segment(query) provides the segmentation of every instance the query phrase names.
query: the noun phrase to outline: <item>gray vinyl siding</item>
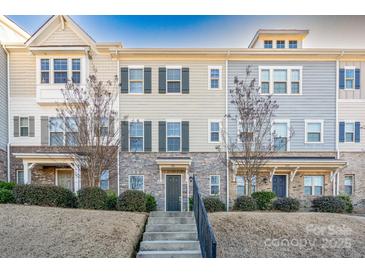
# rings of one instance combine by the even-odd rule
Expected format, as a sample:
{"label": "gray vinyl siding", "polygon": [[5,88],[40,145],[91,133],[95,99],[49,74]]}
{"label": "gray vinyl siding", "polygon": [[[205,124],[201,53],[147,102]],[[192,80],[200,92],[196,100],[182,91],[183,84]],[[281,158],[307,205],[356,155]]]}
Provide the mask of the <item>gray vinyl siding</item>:
{"label": "gray vinyl siding", "polygon": [[[307,61],[299,62],[287,61],[289,62],[259,61],[230,61],[228,75],[228,88],[232,90],[234,77],[237,76],[241,79],[245,79],[245,74],[247,66],[251,66],[251,78],[259,79],[258,66],[302,66],[302,95],[274,95],[279,107],[275,114],[275,119],[285,119],[290,120],[290,126],[295,131],[290,141],[290,151],[335,151],[336,127],[336,66],[335,62],[311,62]],[[305,144],[305,120],[324,120],[324,134],[323,143],[315,144]],[[231,140],[237,136],[237,127],[236,123],[230,119],[229,124],[229,135]],[[234,106],[231,103],[229,106],[229,112],[233,117],[235,112]]]}
{"label": "gray vinyl siding", "polygon": [[5,150],[7,145],[8,131],[7,112],[8,114],[7,105],[7,57],[6,53],[2,47],[1,43],[0,45],[0,104],[1,108],[0,117],[0,149],[1,149]]}

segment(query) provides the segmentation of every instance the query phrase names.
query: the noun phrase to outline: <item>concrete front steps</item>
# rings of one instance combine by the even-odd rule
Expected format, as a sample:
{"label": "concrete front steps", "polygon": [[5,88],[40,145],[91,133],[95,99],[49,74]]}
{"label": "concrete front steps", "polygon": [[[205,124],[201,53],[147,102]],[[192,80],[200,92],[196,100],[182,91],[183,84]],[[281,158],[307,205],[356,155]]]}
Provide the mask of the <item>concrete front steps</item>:
{"label": "concrete front steps", "polygon": [[201,254],[200,247],[197,235],[195,220],[192,212],[166,212],[156,211],[150,213],[145,231],[143,235],[143,241],[141,242],[139,251],[137,254],[137,258],[201,258]]}

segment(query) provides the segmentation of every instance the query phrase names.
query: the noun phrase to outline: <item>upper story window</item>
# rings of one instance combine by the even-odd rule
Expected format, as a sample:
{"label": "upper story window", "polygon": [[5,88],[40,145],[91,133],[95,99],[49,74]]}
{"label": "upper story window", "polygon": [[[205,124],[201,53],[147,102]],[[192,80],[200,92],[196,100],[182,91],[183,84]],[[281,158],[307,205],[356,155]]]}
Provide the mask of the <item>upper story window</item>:
{"label": "upper story window", "polygon": [[285,48],[285,40],[277,40],[276,43],[276,48],[280,48],[281,49]]}
{"label": "upper story window", "polygon": [[209,142],[213,143],[217,143],[220,142],[220,130],[221,132],[220,126],[221,122],[217,120],[215,121],[210,121],[209,124]]}
{"label": "upper story window", "polygon": [[318,196],[323,195],[324,181],[324,176],[304,176],[304,195],[309,196]]}
{"label": "upper story window", "polygon": [[353,122],[346,122],[345,125],[345,142],[354,142],[355,132],[355,123]]}
{"label": "upper story window", "polygon": [[323,141],[323,121],[311,120],[307,121],[305,121],[305,132],[306,130],[305,139],[306,137],[305,142],[308,143],[322,143]]}
{"label": "upper story window", "polygon": [[173,152],[180,151],[181,149],[181,123],[179,122],[167,122],[166,126],[167,132],[166,136],[167,138],[167,151],[169,152]]}
{"label": "upper story window", "polygon": [[265,40],[264,43],[264,48],[273,48],[273,41],[271,40]]}
{"label": "upper story window", "polygon": [[101,175],[100,178],[100,188],[104,190],[108,190],[109,188],[109,170],[104,170]]}
{"label": "upper story window", "polygon": [[80,72],[81,70],[80,59],[72,59],[72,79],[73,83],[78,84],[80,84]]}
{"label": "upper story window", "polygon": [[208,81],[209,89],[215,90],[220,89],[221,89],[222,71],[222,67],[220,66],[216,66],[218,67],[209,67],[209,77]]}
{"label": "upper story window", "polygon": [[297,40],[289,40],[289,48],[293,49],[298,47],[298,43]]}
{"label": "upper story window", "polygon": [[142,175],[130,175],[129,178],[129,189],[136,190],[144,191],[144,176]]}
{"label": "upper story window", "polygon": [[273,124],[273,130],[274,140],[273,147],[275,151],[287,151],[288,149],[288,137],[289,127],[288,122],[280,121],[275,121]]}
{"label": "upper story window", "polygon": [[144,92],[143,81],[144,83],[144,72],[143,68],[130,68],[129,71],[129,93],[132,94],[143,94]]}
{"label": "upper story window", "polygon": [[220,193],[220,176],[218,175],[211,175],[210,178],[210,195],[219,195]]}
{"label": "upper story window", "polygon": [[21,137],[25,137],[29,136],[29,118],[27,117],[20,117],[19,128],[20,126],[19,130],[20,134]]}
{"label": "upper story window", "polygon": [[259,68],[259,76],[261,88],[260,89],[260,93],[263,94],[294,95],[298,95],[302,93],[302,89],[301,85],[302,79],[302,67],[282,66],[278,67],[274,66],[264,66]]}
{"label": "upper story window", "polygon": [[345,89],[354,89],[355,87],[355,68],[345,68]]}
{"label": "upper story window", "polygon": [[130,134],[130,139],[129,141],[130,143],[129,147],[131,152],[141,152],[145,149],[143,148],[144,144],[144,126],[143,122],[130,122],[130,128],[129,130]]}
{"label": "upper story window", "polygon": [[78,131],[77,128],[76,118],[71,117],[67,117],[65,122],[62,118],[56,117],[51,117],[49,121],[49,131],[50,145],[53,146],[65,146],[63,145],[73,146],[77,144],[77,142],[76,135]]}
{"label": "upper story window", "polygon": [[181,69],[179,68],[167,68],[166,72],[167,74],[166,80],[167,82],[167,93],[180,93],[181,91]]}
{"label": "upper story window", "polygon": [[247,142],[253,142],[254,140],[255,122],[256,121],[250,121],[249,123],[245,123],[240,120],[238,120],[237,123],[237,134],[238,142],[242,142],[240,143]]}
{"label": "upper story window", "polygon": [[41,84],[50,83],[50,76],[49,72],[50,70],[49,61],[51,60],[47,59],[41,59]]}
{"label": "upper story window", "polygon": [[75,146],[77,143],[77,133],[78,131],[76,118],[72,117],[67,117],[66,120],[65,137],[65,141],[66,145],[71,146]]}
{"label": "upper story window", "polygon": [[67,59],[55,59],[53,60],[54,64],[54,83],[67,83],[67,82],[68,74],[67,76],[68,70]]}
{"label": "upper story window", "polygon": [[353,191],[354,179],[354,175],[345,175],[344,180],[344,192],[348,195],[352,195]]}

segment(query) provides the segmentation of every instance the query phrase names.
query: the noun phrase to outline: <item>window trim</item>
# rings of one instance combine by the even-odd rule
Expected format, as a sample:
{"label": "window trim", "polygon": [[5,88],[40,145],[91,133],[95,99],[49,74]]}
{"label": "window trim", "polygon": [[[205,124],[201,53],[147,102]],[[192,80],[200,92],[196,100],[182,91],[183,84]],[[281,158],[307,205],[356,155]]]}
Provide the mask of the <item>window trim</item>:
{"label": "window trim", "polygon": [[[238,197],[247,196],[247,189],[245,179],[243,175],[237,175],[235,176],[236,190],[236,195],[237,199]],[[238,192],[237,190],[238,186],[243,186],[244,192],[244,194],[240,196],[238,196]],[[243,184],[239,184],[237,180],[237,177],[242,177],[243,179]]]}
{"label": "window trim", "polygon": [[[298,47],[298,40],[288,40],[288,48],[291,49],[297,49]],[[295,42],[296,43],[296,47],[292,47],[294,48],[290,47],[290,43],[292,42]]]}
{"label": "window trim", "polygon": [[[61,117],[54,116],[50,117],[52,116],[48,117],[48,127],[49,135],[48,146],[54,146],[52,145],[51,144],[51,133],[59,133],[62,131],[51,131],[51,119],[55,118],[56,119],[62,119],[63,121],[63,132],[62,130],[63,137],[63,141],[61,146],[73,146],[71,145],[67,145],[66,142],[66,134],[69,133],[76,133],[79,131],[67,131],[66,126],[66,120]],[[67,118],[76,118],[74,117],[64,117]]]}
{"label": "window trim", "polygon": [[20,184],[19,181],[19,177],[18,173],[21,172],[23,172],[23,183],[21,184],[25,184],[24,179],[24,169],[17,169],[16,172],[16,184]]}
{"label": "window trim", "polygon": [[[220,119],[209,119],[208,122],[208,143],[214,144],[218,144],[222,142],[221,138],[222,128],[222,120]],[[211,127],[211,123],[219,123],[219,132],[218,130],[219,137],[219,141],[211,141],[211,132],[212,134]]]}
{"label": "window trim", "polygon": [[[323,144],[324,142],[324,120],[305,120],[305,144]],[[321,125],[321,130],[320,134],[321,134],[319,142],[308,141],[308,123],[320,123]]]}
{"label": "window trim", "polygon": [[[39,61],[39,83],[43,85],[46,85],[51,84],[51,65],[54,65],[52,64],[51,63],[51,58],[40,58]],[[43,83],[42,80],[42,74],[43,72],[47,72],[48,74],[48,81],[47,83]],[[42,60],[48,60],[48,70],[42,70]]]}
{"label": "window trim", "polygon": [[[214,175],[209,175],[209,181],[210,189],[209,193],[210,191],[210,196],[218,196],[222,193],[220,192],[221,188],[221,180],[220,175],[216,174],[212,174]],[[218,178],[218,194],[212,194],[212,182],[211,178],[215,176],[219,177]]]}
{"label": "window trim", "polygon": [[286,123],[287,125],[287,137],[286,135],[287,141],[287,150],[285,151],[276,151],[279,152],[290,152],[290,119],[273,119],[271,123],[271,141],[273,145],[273,149],[274,147],[274,139],[273,141],[274,125],[276,123]]}
{"label": "window trim", "polygon": [[[81,58],[73,57],[71,59],[71,79],[72,83],[76,85],[80,85],[81,83]],[[80,76],[80,81],[79,83],[75,83],[73,80],[73,74],[74,72],[78,72]],[[80,65],[80,69],[78,70],[74,70],[73,67],[73,60],[79,60]]]}
{"label": "window trim", "polygon": [[[239,144],[243,144],[243,143],[240,138],[240,127],[241,119],[236,119],[236,127],[237,143]],[[255,140],[255,135],[253,131],[251,131],[253,134],[253,140],[252,142],[256,141]],[[253,122],[256,123],[256,120]],[[254,128],[256,127],[255,125]],[[247,132],[249,132],[248,130]]]}
{"label": "window trim", "polygon": [[[344,188],[344,193],[350,196],[352,196],[354,194],[355,178],[355,174],[344,174],[343,184]],[[346,184],[345,185],[346,180],[345,179],[346,177],[350,177],[352,178],[351,183],[351,194],[349,194],[345,192],[345,188]]]}
{"label": "window trim", "polygon": [[[65,85],[69,81],[69,77],[70,69],[71,69],[72,72],[72,68],[70,68],[70,60],[74,58],[64,57],[55,57],[57,58],[53,58],[53,63],[52,61],[53,68],[52,66],[53,72],[53,83],[51,84],[58,84]],[[66,70],[56,70],[54,66],[54,61],[57,60],[66,60],[67,68]],[[56,83],[55,80],[55,73],[58,72],[62,73],[66,72],[66,82],[64,83]],[[80,67],[81,65],[81,59],[80,61]],[[72,64],[71,65],[72,67]],[[81,79],[80,80],[81,82]]]}
{"label": "window trim", "polygon": [[[312,175],[308,174],[303,176],[303,196],[306,197],[319,197],[324,196],[325,192],[325,175]],[[323,178],[322,193],[319,195],[315,195],[315,186],[312,180],[311,185],[311,193],[310,195],[306,195],[304,190],[305,186],[305,177],[321,177]]]}
{"label": "window trim", "polygon": [[[132,119],[128,120],[128,151],[134,153],[139,153],[144,152],[144,136],[145,132],[144,123],[144,119]],[[130,131],[130,127],[131,123],[142,123],[142,131],[143,129],[142,138],[142,151],[131,151],[130,140],[131,136]],[[140,138],[139,136],[138,138]]]}
{"label": "window trim", "polygon": [[144,192],[145,186],[145,184],[144,175],[138,174],[131,174],[129,175],[128,176],[128,189],[131,190],[132,190],[131,187],[131,180],[130,182],[131,177],[137,176],[142,177],[143,181],[143,185],[142,190],[139,190]]}
{"label": "window trim", "polygon": [[[128,68],[128,94],[135,95],[143,95],[144,93],[145,80],[144,77],[144,69],[145,69],[144,65],[129,65]],[[130,70],[132,69],[142,69],[142,80],[131,80],[130,77]],[[131,90],[130,85],[131,81],[134,82],[138,82],[142,81],[142,92],[140,93],[131,93]]]}
{"label": "window trim", "polygon": [[[258,67],[259,71],[259,80],[258,82],[260,87],[261,85],[261,71],[264,70],[269,70],[269,93],[261,93],[261,88],[259,92],[262,95],[286,96],[297,96],[302,95],[303,75],[303,66],[290,66],[292,65],[284,66],[273,66],[267,65],[269,66],[260,66]],[[287,85],[287,93],[274,93],[274,70],[286,70],[287,72],[286,87]],[[299,70],[299,78],[300,76],[299,85],[299,93],[292,93],[291,91],[292,75],[292,70]]]}
{"label": "window trim", "polygon": [[[286,47],[286,40],[276,40],[275,43],[276,49],[281,49],[285,49]],[[280,47],[280,48],[278,46],[278,42],[284,42],[284,47]]]}
{"label": "window trim", "polygon": [[[355,121],[349,120],[344,120],[346,121],[341,121],[339,122],[344,122],[344,143],[348,143],[350,144],[355,143],[355,132],[356,130],[355,125]],[[346,135],[347,131],[346,130],[346,125],[349,124],[353,124],[354,128],[353,126],[353,141],[347,141],[346,139]]]}
{"label": "window trim", "polygon": [[[266,49],[273,49],[274,41],[275,40],[263,40],[263,48]],[[271,47],[265,47],[265,43],[267,42],[271,42]]]}
{"label": "window trim", "polygon": [[[208,66],[208,90],[222,90],[222,66]],[[211,70],[213,70],[214,69],[218,69],[219,71],[218,88],[212,88],[211,85],[211,79],[212,81],[211,74]],[[214,79],[216,79],[215,77]]]}
{"label": "window trim", "polygon": [[[166,137],[166,152],[182,152],[182,120],[166,120],[166,135],[165,133]],[[180,137],[179,135],[180,141],[180,150],[178,151],[169,151],[168,148],[168,123],[179,123],[180,125]],[[173,138],[175,137],[170,137]]]}
{"label": "window trim", "polygon": [[[164,94],[173,95],[182,95],[182,66],[166,66],[166,85],[166,93]],[[180,85],[180,91],[179,93],[169,92],[168,89],[168,82],[176,82],[176,80],[168,80],[168,70],[171,69],[179,69],[180,71],[180,81],[179,79]]]}
{"label": "window trim", "polygon": [[[29,116],[19,116],[19,137],[29,137],[29,128],[30,130],[29,121]],[[21,128],[25,128],[25,126],[21,126],[21,120],[22,118],[26,118],[27,120],[27,122],[28,134],[23,136],[21,134]]]}
{"label": "window trim", "polygon": [[[344,90],[349,91],[353,91],[355,90],[356,74],[356,67],[354,66],[344,66]],[[346,74],[346,70],[353,70],[354,76],[353,78],[349,78],[347,79],[352,79],[353,81],[353,87],[351,88],[346,88],[346,78],[347,80]]]}
{"label": "window trim", "polygon": [[108,173],[108,188],[103,190],[107,191],[105,190],[110,190],[110,171],[111,170],[107,169],[103,171],[102,172],[100,176],[99,184],[99,188],[101,188],[102,175],[106,170]]}

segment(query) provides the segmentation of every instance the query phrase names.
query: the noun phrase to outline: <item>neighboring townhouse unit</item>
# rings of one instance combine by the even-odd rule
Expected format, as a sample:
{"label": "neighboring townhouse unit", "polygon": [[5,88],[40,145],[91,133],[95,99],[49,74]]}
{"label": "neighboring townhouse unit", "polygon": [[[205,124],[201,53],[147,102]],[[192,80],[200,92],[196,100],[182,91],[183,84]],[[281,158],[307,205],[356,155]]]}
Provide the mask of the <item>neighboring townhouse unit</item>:
{"label": "neighboring townhouse unit", "polygon": [[224,126],[224,118],[226,101],[225,82],[226,63],[222,54],[211,53],[206,49],[122,49],[115,54],[120,66],[121,91],[120,95],[121,145],[120,162],[120,192],[130,188],[152,193],[156,198],[159,210],[187,210],[189,198],[192,192],[192,183],[189,178],[194,174],[199,178],[202,193],[206,196],[212,195],[219,196],[222,201],[226,201],[226,179],[225,154],[218,153],[216,146],[222,143],[221,131]]}
{"label": "neighboring townhouse unit", "polygon": [[29,38],[29,34],[28,34],[8,18],[4,16],[0,15],[0,108],[1,106],[0,113],[0,181],[7,180],[7,155],[8,133],[8,65],[8,52],[5,48],[6,45],[10,43],[23,43]]}
{"label": "neighboring townhouse unit", "polygon": [[[20,183],[56,184],[77,191],[83,182],[83,167],[77,164],[72,154],[66,153],[64,146],[70,136],[69,132],[65,132],[64,122],[56,117],[58,104],[63,101],[61,89],[65,88],[66,82],[71,79],[83,89],[89,74],[96,74],[99,80],[112,81],[118,73],[117,63],[111,60],[109,49],[122,47],[119,43],[97,43],[87,34],[68,16],[53,16],[24,43],[5,46],[9,53],[10,71],[10,120],[9,124],[10,140],[10,180]],[[117,158],[114,163],[103,175],[101,188],[117,190]]]}
{"label": "neighboring townhouse unit", "polygon": [[339,72],[338,70],[339,80],[338,86],[339,92],[339,101],[338,99],[339,110],[338,115],[339,125],[338,140],[339,144],[340,158],[347,162],[349,165],[340,172],[340,183],[336,192],[351,195],[356,208],[365,208],[365,117],[365,62],[364,58],[352,58],[344,55],[339,62]]}

